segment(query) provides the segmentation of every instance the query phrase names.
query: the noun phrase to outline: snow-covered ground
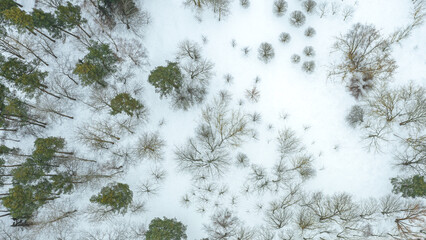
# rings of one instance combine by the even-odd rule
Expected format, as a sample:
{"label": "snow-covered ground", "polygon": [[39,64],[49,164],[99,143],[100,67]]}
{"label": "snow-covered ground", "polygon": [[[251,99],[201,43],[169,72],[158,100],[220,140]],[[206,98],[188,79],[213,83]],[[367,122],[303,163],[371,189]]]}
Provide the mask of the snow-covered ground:
{"label": "snow-covered ground", "polygon": [[[355,10],[353,16],[344,21],[340,13],[321,17],[317,14],[306,14],[307,22],[300,29],[290,25],[288,18],[293,10],[303,10],[299,0],[288,0],[288,10],[281,18],[272,13],[273,0],[252,0],[249,9],[242,8],[236,0],[231,3],[230,15],[218,21],[209,9],[201,13],[201,21],[195,17],[196,13],[189,8],[185,8],[181,0],[142,1],[141,6],[150,14],[152,22],[145,28],[143,43],[148,51],[149,65],[138,71],[134,82],[143,86],[143,101],[149,109],[149,119],[147,124],[140,128],[140,132],[159,132],[166,143],[164,160],[157,164],[144,159],[138,166],[131,167],[126,175],[116,181],[128,183],[131,189],[137,189],[139,184],[149,178],[148,173],[153,166],[160,166],[167,171],[165,182],[159,186],[158,194],[140,198],[146,202],[146,212],[134,215],[117,216],[115,222],[135,221],[147,223],[154,217],[176,218],[187,226],[188,239],[200,239],[206,236],[203,226],[215,210],[212,203],[204,205],[205,213],[197,211],[201,205],[195,204],[184,208],[181,200],[184,194],[191,192],[191,174],[178,170],[175,152],[176,148],[185,144],[188,137],[194,136],[203,106],[196,106],[187,111],[171,109],[169,100],[161,97],[147,81],[150,71],[160,65],[165,65],[167,60],[174,60],[179,42],[186,40],[198,42],[202,48],[202,56],[214,62],[214,75],[210,82],[209,93],[205,102],[210,103],[222,89],[232,94],[231,108],[238,108],[238,101],[243,100],[242,109],[248,113],[259,112],[262,117],[259,124],[254,124],[257,131],[257,140],[249,139],[236,151],[246,153],[251,162],[269,168],[273,166],[279,157],[276,139],[279,130],[286,127],[294,130],[306,148],[314,157],[315,176],[307,181],[303,187],[307,192],[321,191],[327,194],[346,192],[358,200],[371,197],[378,198],[390,193],[392,189],[389,179],[397,175],[397,171],[392,166],[391,144],[379,152],[368,150],[366,141],[362,141],[360,129],[350,128],[344,118],[356,101],[341,82],[327,78],[327,70],[334,57],[331,52],[335,37],[345,33],[356,22],[373,24],[384,34],[390,34],[396,29],[410,23],[410,0],[337,0],[341,7],[352,6]],[[393,55],[399,67],[392,82],[397,85],[413,81],[426,87],[426,25],[413,30],[412,35],[394,48]],[[252,226],[264,223],[255,206],[259,203],[267,204],[271,196],[258,195],[247,197],[241,193],[246,171],[232,166],[223,176],[217,179],[217,185],[228,184],[230,192],[218,202],[221,207],[232,207],[247,225]],[[74,132],[61,133],[65,129],[91,119],[90,112],[80,116],[78,110],[74,110],[75,121],[65,121],[54,128],[50,135],[72,136]],[[271,43],[275,51],[275,56],[267,65],[257,58],[257,50],[262,41]],[[68,198],[73,199],[79,198],[82,209],[95,190],[88,188]],[[260,91],[260,99],[255,103],[248,101],[244,94],[254,86]],[[313,74],[302,72],[301,67],[304,60],[314,60],[317,66]],[[96,228],[98,223],[82,221],[75,224],[75,230]],[[278,40],[280,32],[289,32],[292,40],[285,45]],[[314,57],[305,57],[302,49],[307,46],[312,46],[316,53]],[[304,37],[304,31],[309,25],[317,31],[313,38]],[[289,59],[295,53],[302,57],[301,63],[293,64]],[[225,83],[224,74],[231,74],[234,78],[231,84]],[[123,146],[138,138],[134,136],[122,142]],[[249,56],[244,56],[242,48],[250,47]],[[239,199],[235,206],[231,204],[233,195]],[[107,227],[113,223],[107,221],[101,225]],[[164,118],[166,124],[158,126]],[[230,44],[235,39],[236,47]],[[261,79],[255,84],[256,76]],[[203,43],[203,36],[208,40]]]}

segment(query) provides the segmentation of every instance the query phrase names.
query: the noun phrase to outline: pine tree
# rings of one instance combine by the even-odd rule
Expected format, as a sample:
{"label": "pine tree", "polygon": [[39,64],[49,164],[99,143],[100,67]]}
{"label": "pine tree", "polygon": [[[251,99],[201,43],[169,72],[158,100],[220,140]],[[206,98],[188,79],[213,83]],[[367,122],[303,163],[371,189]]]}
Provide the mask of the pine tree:
{"label": "pine tree", "polygon": [[393,186],[393,190],[392,191],[396,194],[401,193],[403,197],[426,197],[426,184],[424,180],[424,176],[416,175],[412,176],[414,177],[406,178],[393,178],[392,177],[391,182]]}
{"label": "pine tree", "polygon": [[60,22],[54,14],[47,12],[42,11],[44,10],[38,9],[33,9],[33,12],[31,13],[35,27],[39,28],[43,28],[47,30],[54,38],[62,38],[64,33],[68,34],[78,39],[80,39],[80,37],[64,29],[66,27],[70,30],[74,29],[73,25],[69,26],[63,26],[59,25],[64,23],[62,21]]}
{"label": "pine tree", "polygon": [[7,81],[15,85],[16,88],[24,92],[29,94],[33,94],[37,89],[48,94],[52,94],[48,92],[45,90],[48,88],[44,83],[45,79],[47,76],[47,72],[43,72],[38,70],[35,62],[26,63],[16,58],[8,58],[7,60],[2,56],[0,56],[0,77],[4,78]]}
{"label": "pine tree", "polygon": [[117,70],[116,64],[119,59],[112,51],[107,44],[92,42],[92,46],[88,47],[89,53],[81,60],[77,63],[73,73],[77,74],[84,85],[91,85],[95,83],[100,84],[103,88],[107,86],[105,79]]}
{"label": "pine tree", "polygon": [[65,29],[69,30],[73,29],[77,27],[81,30],[90,38],[91,36],[80,26],[88,21],[82,17],[81,14],[81,8],[78,6],[74,5],[68,1],[67,1],[66,5],[62,5],[58,6],[56,11],[55,12],[59,26],[63,27]]}
{"label": "pine tree", "polygon": [[130,116],[137,115],[135,116],[139,117],[141,111],[144,107],[138,100],[130,96],[130,94],[126,93],[121,93],[117,95],[110,101],[111,112],[110,110],[110,115],[115,115],[120,113],[124,113]]}
{"label": "pine tree", "polygon": [[0,22],[3,22],[5,20],[4,17],[4,11],[12,8],[15,7],[21,6],[21,7],[23,6],[17,3],[13,0],[3,0],[1,1],[0,2]]}
{"label": "pine tree", "polygon": [[182,87],[183,81],[183,76],[177,62],[168,62],[166,67],[162,66],[158,66],[151,72],[147,81],[155,87],[157,92],[159,92],[162,97],[167,96],[178,90]]}
{"label": "pine tree", "polygon": [[154,219],[150,222],[148,231],[145,233],[146,240],[176,240],[187,239],[186,230],[186,226],[184,225],[180,222],[175,219],[169,219],[165,217],[163,219],[157,218]]}
{"label": "pine tree", "polygon": [[132,203],[133,193],[129,188],[128,184],[119,183],[115,183],[108,186],[103,187],[100,192],[96,195],[94,195],[90,198],[90,202],[95,203],[108,208],[107,212],[114,212],[124,214],[126,213],[129,206]]}
{"label": "pine tree", "polygon": [[10,213],[11,217],[15,219],[26,220],[31,218],[35,210],[37,210],[39,206],[36,200],[35,202],[33,189],[31,187],[27,187],[20,185],[15,185],[14,187],[9,189],[9,195],[3,198],[2,197],[2,202],[3,206],[7,208]]}

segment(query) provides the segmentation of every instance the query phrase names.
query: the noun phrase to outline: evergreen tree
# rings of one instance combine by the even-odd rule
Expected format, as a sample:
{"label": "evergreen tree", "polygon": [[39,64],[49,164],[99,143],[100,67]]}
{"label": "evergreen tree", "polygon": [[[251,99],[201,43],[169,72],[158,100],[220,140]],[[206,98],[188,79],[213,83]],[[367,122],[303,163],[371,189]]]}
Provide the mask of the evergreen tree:
{"label": "evergreen tree", "polygon": [[34,211],[38,209],[39,205],[34,198],[34,193],[32,187],[27,187],[20,185],[15,185],[14,187],[9,189],[9,195],[3,198],[2,199],[2,205],[7,208],[10,213],[11,217],[15,219],[26,220],[32,217]]}
{"label": "evergreen tree", "polygon": [[39,9],[33,9],[33,12],[31,13],[33,21],[35,27],[39,28],[43,28],[47,30],[54,38],[59,38],[63,37],[63,33],[69,34],[70,35],[78,39],[80,38],[80,37],[66,30],[65,28],[68,28],[70,30],[74,29],[75,25],[70,25],[60,26],[62,25],[59,25],[64,23],[63,21],[59,21],[55,15],[51,13],[45,12],[43,10]]}
{"label": "evergreen tree", "polygon": [[174,92],[178,91],[182,87],[183,81],[183,76],[177,62],[167,62],[167,67],[159,66],[152,71],[149,76],[148,81],[151,84],[155,87],[157,92],[160,92],[161,97],[169,95]]}
{"label": "evergreen tree", "polygon": [[33,164],[28,162],[25,162],[25,163],[11,171],[13,176],[13,183],[16,184],[20,184],[27,185],[30,183],[34,182],[44,176],[45,174],[41,168],[36,165]]}
{"label": "evergreen tree", "polygon": [[124,113],[130,116],[136,115],[138,118],[140,114],[140,112],[144,107],[138,100],[130,96],[130,94],[126,93],[121,93],[117,95],[110,101],[111,112],[110,110],[110,114],[114,115],[125,112]]}
{"label": "evergreen tree", "polygon": [[8,58],[7,60],[2,56],[0,54],[0,77],[4,78],[7,81],[15,85],[17,89],[18,89],[26,93],[32,94],[38,89],[44,92],[49,93],[45,90],[47,86],[43,84],[48,73],[37,70],[36,62],[26,63],[16,58]]}
{"label": "evergreen tree", "polygon": [[35,148],[33,152],[31,157],[27,159],[27,161],[40,167],[46,171],[49,171],[52,167],[51,161],[55,158],[55,153],[62,151],[65,146],[65,141],[63,138],[53,137],[49,137],[47,138],[39,138],[35,140],[34,144]]}
{"label": "evergreen tree", "polygon": [[74,180],[71,174],[69,173],[62,172],[55,175],[51,176],[50,180],[51,180],[52,187],[53,191],[57,194],[67,193],[71,192],[74,188],[74,184],[78,182],[74,182]]}
{"label": "evergreen tree", "polygon": [[88,21],[82,17],[81,14],[81,8],[78,6],[74,5],[68,1],[67,1],[66,5],[62,5],[58,6],[56,12],[55,10],[56,17],[58,22],[57,25],[62,27],[65,29],[69,30],[73,29],[77,27],[81,30],[90,38],[91,36],[80,26]]}
{"label": "evergreen tree", "polygon": [[396,194],[401,193],[403,197],[426,197],[426,184],[424,180],[424,176],[416,175],[412,176],[414,177],[406,178],[393,178],[392,177],[391,182],[393,186],[393,190],[392,191]]}
{"label": "evergreen tree", "polygon": [[90,198],[90,202],[98,204],[108,208],[107,212],[115,212],[119,213],[124,214],[126,213],[129,206],[132,203],[133,193],[129,188],[128,184],[119,183],[111,184],[102,188],[100,192],[96,195],[94,195]]}
{"label": "evergreen tree", "polygon": [[3,187],[5,183],[5,173],[4,169],[5,170],[4,166],[5,164],[5,160],[2,158],[0,158],[0,187]]}
{"label": "evergreen tree", "polygon": [[2,14],[5,20],[14,25],[20,30],[24,30],[26,29],[30,31],[32,33],[34,29],[34,25],[32,17],[24,11],[19,8],[19,7],[15,6],[13,7],[12,7],[2,11]]}
{"label": "evergreen tree", "polygon": [[145,235],[146,239],[147,240],[176,240],[187,239],[186,230],[186,226],[179,222],[175,219],[169,219],[165,217],[163,219],[157,218],[153,219],[150,223],[149,228]]}
{"label": "evergreen tree", "polygon": [[4,20],[4,13],[2,13],[6,10],[11,9],[11,8],[21,6],[18,4],[13,0],[3,0],[1,1],[0,2],[0,22],[3,22]]}
{"label": "evergreen tree", "polygon": [[81,60],[77,63],[73,73],[77,74],[84,85],[91,85],[95,83],[100,84],[103,88],[107,86],[105,79],[117,70],[116,64],[119,59],[112,51],[107,44],[100,44],[96,42],[92,42],[92,46],[88,47],[89,53]]}

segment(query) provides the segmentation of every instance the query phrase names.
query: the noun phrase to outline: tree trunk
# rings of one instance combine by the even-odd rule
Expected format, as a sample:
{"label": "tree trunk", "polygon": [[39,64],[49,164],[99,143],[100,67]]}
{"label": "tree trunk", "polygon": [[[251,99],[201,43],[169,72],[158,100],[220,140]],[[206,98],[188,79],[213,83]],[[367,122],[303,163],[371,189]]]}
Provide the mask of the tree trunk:
{"label": "tree trunk", "polygon": [[45,93],[54,97],[58,99],[62,98],[54,94],[49,92],[42,88],[38,88],[39,90]]}
{"label": "tree trunk", "polygon": [[35,55],[34,51],[27,46],[23,44],[17,40],[13,38],[9,37],[11,39],[18,44],[22,46],[26,49],[39,60],[44,64],[47,66],[49,66],[49,64],[48,64],[40,57],[36,54]]}
{"label": "tree trunk", "polygon": [[0,131],[8,131],[15,132],[19,129],[0,129]]}
{"label": "tree trunk", "polygon": [[80,39],[80,37],[62,28],[58,26],[55,26],[55,27],[64,32],[78,39]]}
{"label": "tree trunk", "polygon": [[45,34],[37,29],[38,28],[34,28],[35,32],[36,31],[51,41],[55,43],[56,43],[56,41]]}
{"label": "tree trunk", "polygon": [[80,25],[77,25],[90,39],[91,37]]}

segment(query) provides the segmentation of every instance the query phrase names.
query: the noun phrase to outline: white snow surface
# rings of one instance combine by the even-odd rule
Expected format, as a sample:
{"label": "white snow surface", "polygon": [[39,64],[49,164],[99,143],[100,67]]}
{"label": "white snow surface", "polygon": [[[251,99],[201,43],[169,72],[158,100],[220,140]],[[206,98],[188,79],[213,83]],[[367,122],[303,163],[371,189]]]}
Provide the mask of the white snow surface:
{"label": "white snow surface", "polygon": [[[150,13],[152,20],[144,32],[143,42],[149,53],[149,66],[137,73],[136,82],[144,86],[143,101],[149,109],[149,122],[141,128],[141,132],[158,132],[166,141],[165,161],[158,163],[166,169],[167,175],[158,194],[146,199],[146,212],[138,215],[127,214],[116,218],[125,221],[149,222],[154,217],[176,218],[187,226],[188,239],[200,239],[206,236],[203,227],[214,209],[206,209],[206,213],[202,214],[196,211],[196,205],[186,208],[181,205],[181,197],[191,189],[190,174],[178,171],[174,152],[177,146],[182,146],[188,137],[192,136],[203,106],[195,106],[188,111],[172,110],[166,98],[161,99],[147,80],[149,74],[156,66],[165,65],[166,60],[173,60],[177,51],[178,43],[186,39],[198,42],[203,47],[202,56],[213,61],[215,74],[210,83],[207,104],[221,90],[228,90],[232,95],[232,106],[237,108],[240,98],[244,101],[243,109],[249,112],[258,112],[262,114],[261,124],[256,125],[259,140],[249,140],[236,151],[246,153],[252,162],[270,168],[278,158],[276,142],[277,131],[285,126],[294,130],[315,158],[316,176],[308,181],[304,187],[308,191],[322,191],[328,194],[347,191],[357,199],[380,197],[389,193],[392,188],[389,179],[397,175],[397,171],[391,166],[392,157],[386,146],[383,152],[368,151],[359,131],[348,126],[344,119],[350,108],[356,101],[346,90],[342,83],[327,79],[327,67],[333,59],[330,52],[336,36],[343,34],[356,22],[373,24],[385,34],[410,23],[410,0],[344,0],[341,4],[355,6],[354,16],[345,22],[340,15],[321,17],[317,14],[307,15],[307,22],[300,28],[292,27],[288,20],[290,12],[302,9],[299,0],[288,0],[289,9],[283,17],[276,17],[272,11],[272,0],[252,0],[249,9],[242,8],[236,0],[232,3],[231,14],[219,22],[210,11],[202,12],[202,21],[196,20],[194,11],[184,7],[181,0],[157,0],[152,1],[141,1],[141,7]],[[402,84],[412,81],[426,85],[426,26],[421,26],[400,46],[395,46],[393,55],[399,66],[393,84]],[[238,213],[241,219],[249,225],[255,225],[263,221],[255,209],[255,204],[261,202],[266,204],[267,199],[244,198],[239,191],[243,182],[243,172],[232,167],[217,183],[228,183],[231,193],[220,203],[229,205],[232,195],[239,195]],[[92,119],[89,111],[75,109],[75,121],[64,121],[50,131],[50,135],[71,138],[74,133],[70,130],[79,123]],[[115,181],[127,182],[133,190],[142,181],[149,178],[148,171],[154,165],[146,160],[130,170],[124,177]],[[272,43],[276,54],[270,63],[266,64],[257,59],[257,49],[262,42]],[[84,189],[69,197],[83,210],[89,199],[99,189]],[[244,96],[245,90],[254,87],[257,75],[262,80],[256,85],[262,94],[258,103],[250,103]],[[315,60],[316,68],[313,74],[302,73],[301,66],[304,60]],[[313,46],[317,55],[310,58],[304,56],[302,51],[305,46]],[[292,40],[287,44],[280,43],[278,37],[281,32],[289,32]],[[304,31],[309,25],[316,29],[316,35],[311,38],[304,37]],[[95,227],[93,223],[81,220],[76,227],[81,230]],[[297,53],[303,58],[299,64],[291,63],[290,56]],[[229,73],[234,77],[233,84],[226,84],[223,76]],[[138,136],[123,140],[123,147],[136,140]],[[245,57],[240,49],[247,46],[252,50]],[[159,127],[158,121],[165,119],[165,126]],[[236,48],[231,46],[232,38],[237,42]],[[207,43],[203,44],[202,36],[208,37]],[[111,224],[105,221],[103,226],[107,228]],[[280,117],[284,114],[289,114],[285,120]],[[269,123],[274,127],[268,131]],[[33,145],[28,140],[28,148]]]}

